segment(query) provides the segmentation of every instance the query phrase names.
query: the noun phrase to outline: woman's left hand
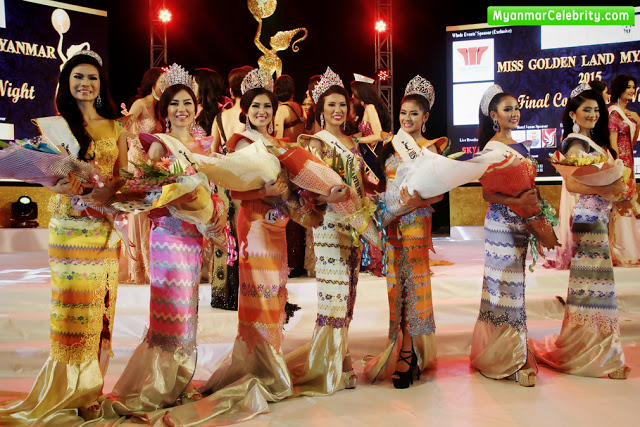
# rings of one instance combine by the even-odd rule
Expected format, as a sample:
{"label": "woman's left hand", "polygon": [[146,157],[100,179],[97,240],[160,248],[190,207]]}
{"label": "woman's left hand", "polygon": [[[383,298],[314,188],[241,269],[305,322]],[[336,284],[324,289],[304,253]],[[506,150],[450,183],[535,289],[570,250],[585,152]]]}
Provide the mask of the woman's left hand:
{"label": "woman's left hand", "polygon": [[98,206],[102,205],[111,197],[116,193],[116,189],[108,185],[101,187],[94,187],[92,191],[86,195],[81,196],[82,200],[91,206]]}
{"label": "woman's left hand", "polygon": [[226,223],[226,218],[221,217],[223,216],[218,216],[211,222],[210,226],[210,230],[213,234],[218,235],[224,232],[224,230]]}
{"label": "woman's left hand", "polygon": [[415,207],[420,206],[424,201],[418,192],[414,190],[412,195],[410,195],[406,186],[401,188],[400,193],[400,204],[409,207]]}

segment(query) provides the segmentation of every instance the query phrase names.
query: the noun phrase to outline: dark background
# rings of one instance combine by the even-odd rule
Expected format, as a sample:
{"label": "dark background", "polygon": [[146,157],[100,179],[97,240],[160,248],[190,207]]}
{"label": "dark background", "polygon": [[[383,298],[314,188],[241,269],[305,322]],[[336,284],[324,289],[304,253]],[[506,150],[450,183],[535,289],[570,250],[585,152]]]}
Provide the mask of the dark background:
{"label": "dark background", "polygon": [[[286,51],[278,53],[283,62],[283,72],[292,76],[298,85],[298,98],[303,95],[309,76],[323,73],[328,65],[342,77],[347,86],[354,72],[374,77],[374,40],[375,2],[371,0],[279,0],[276,12],[264,21],[261,41],[268,47],[269,37],[277,31],[305,27],[309,30],[309,37],[299,44],[299,52]],[[406,84],[417,73],[431,81],[436,91],[436,101],[427,126],[426,137],[433,138],[446,134],[446,26],[473,24],[487,22],[487,6],[513,5],[513,2],[476,2],[417,0],[393,0],[392,24],[394,63],[393,76],[395,104],[393,110],[395,116]],[[201,67],[212,68],[225,76],[233,68],[247,64],[255,66],[261,53],[252,42],[258,25],[250,13],[245,0],[165,0],[174,17],[168,27],[168,59],[170,63],[177,62],[189,70]],[[109,68],[113,95],[117,103],[125,102],[134,95],[142,75],[149,66],[149,33],[150,17],[148,0],[114,0],[82,1],[64,0],[68,3],[107,10],[109,22]],[[446,232],[449,224],[449,203],[447,196],[435,206],[434,231]],[[562,1],[563,5],[581,5],[585,2]]]}

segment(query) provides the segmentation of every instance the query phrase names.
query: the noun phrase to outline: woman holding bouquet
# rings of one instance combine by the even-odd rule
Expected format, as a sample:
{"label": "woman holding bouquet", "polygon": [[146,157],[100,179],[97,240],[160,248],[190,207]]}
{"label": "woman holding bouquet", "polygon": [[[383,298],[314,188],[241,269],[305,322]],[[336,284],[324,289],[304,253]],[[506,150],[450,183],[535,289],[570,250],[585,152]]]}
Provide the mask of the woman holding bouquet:
{"label": "woman holding bouquet", "polygon": [[[630,370],[624,363],[624,356],[621,342],[617,311],[617,303],[608,233],[608,225],[611,208],[610,198],[624,191],[625,184],[622,178],[609,185],[597,186],[585,185],[570,175],[566,180],[567,190],[580,195],[578,202],[574,206],[571,225],[573,246],[567,301],[561,332],[538,343],[530,341],[537,359],[560,371],[576,375],[598,377],[608,374],[610,378],[625,379]],[[568,156],[580,156],[587,152],[606,157],[610,148],[607,128],[608,114],[601,96],[586,85],[581,85],[573,91],[563,114],[564,138],[561,150]]]}
{"label": "woman holding bouquet", "polygon": [[[151,228],[149,240],[151,288],[150,293],[150,316],[148,328],[142,342],[134,352],[108,401],[103,406],[106,417],[110,417],[112,411],[120,415],[149,412],[174,404],[179,397],[184,402],[202,397],[190,383],[195,369],[197,353],[196,344],[197,316],[203,237],[195,224],[209,225],[212,233],[221,233],[224,224],[216,220],[217,209],[210,209],[212,198],[205,178],[195,186],[195,190],[173,200],[163,207],[152,210],[150,214]],[[197,101],[192,77],[175,63],[164,76],[158,111],[167,124],[167,134],[156,134],[157,139],[149,145],[148,154],[151,160],[166,167],[171,163],[174,168],[177,164],[188,173],[192,168],[192,153],[204,154],[206,150],[191,133],[192,125],[195,119]],[[186,216],[181,214],[184,205],[197,206],[201,209]],[[222,203],[216,199],[213,203]]]}
{"label": "woman holding bouquet", "polygon": [[[411,196],[405,187],[400,191],[401,203],[412,209],[389,224],[387,231],[389,239],[387,243],[388,265],[387,281],[390,316],[390,326],[387,346],[383,353],[369,361],[365,367],[365,372],[373,380],[391,377],[395,388],[407,388],[424,369],[435,364],[436,358],[435,326],[433,312],[429,263],[429,250],[433,250],[431,238],[431,217],[433,210],[430,205],[441,200],[443,195],[424,200],[415,192]],[[425,139],[422,134],[435,98],[433,86],[422,77],[417,76],[407,84],[399,116],[401,127],[414,141],[416,150],[425,147],[436,152],[433,142]],[[386,190],[386,184],[394,179],[396,171],[405,159],[410,160],[407,148],[396,139],[382,150],[380,161],[385,173],[380,182],[381,191]]]}
{"label": "woman holding bouquet", "polygon": [[[49,229],[49,257],[51,269],[52,294],[50,355],[40,373],[29,395],[22,401],[0,410],[0,425],[24,425],[43,424],[70,425],[78,423],[78,415],[90,420],[98,416],[100,407],[96,401],[102,392],[103,378],[111,352],[111,340],[118,279],[118,247],[109,243],[114,226],[102,213],[84,208],[74,196],[82,193],[83,188],[91,184],[81,184],[74,176],[60,181],[50,189],[58,194],[52,196],[50,206],[52,213]],[[54,144],[61,145],[80,160],[95,163],[106,181],[104,186],[96,187],[80,198],[89,205],[98,207],[108,201],[122,184],[117,171],[127,164],[126,134],[115,120],[116,115],[100,56],[93,51],[81,50],[65,63],[60,74],[55,104],[60,115],[51,119],[46,126],[42,123],[41,128]],[[60,140],[62,134],[68,135],[67,140]]]}
{"label": "woman holding bouquet", "polygon": [[344,178],[351,186],[335,186],[329,196],[319,198],[320,203],[329,202],[323,223],[313,231],[318,292],[318,313],[311,343],[288,356],[288,364],[294,377],[295,393],[303,395],[328,395],[345,388],[355,388],[356,378],[348,348],[348,329],[353,313],[361,254],[361,250],[353,245],[352,227],[346,223],[344,217],[333,211],[332,204],[345,201],[350,198],[352,191],[359,198],[364,198],[363,178],[364,162],[354,141],[343,133],[343,126],[347,119],[348,95],[339,77],[328,68],[311,94],[316,105],[315,118],[321,129],[309,142],[308,149],[329,166],[335,165],[338,158],[346,167],[340,171]]}
{"label": "woman holding bouquet", "polygon": [[631,173],[626,183],[625,197],[631,202],[631,209],[624,209],[614,206],[612,219],[613,237],[612,252],[614,265],[627,266],[640,266],[640,235],[635,216],[640,214],[634,168],[634,147],[637,141],[640,130],[640,118],[636,112],[627,109],[627,104],[635,98],[637,87],[637,78],[627,75],[620,75],[613,79],[611,86],[611,103],[608,108],[609,114],[609,127],[611,147],[615,150],[618,156],[623,162],[625,167],[630,169]]}
{"label": "woman holding bouquet", "polygon": [[[525,261],[529,239],[525,220],[511,209],[537,205],[539,201],[535,187],[515,196],[506,194],[512,181],[516,181],[518,177],[502,180],[505,194],[487,189],[487,183],[483,182],[483,196],[489,205],[484,225],[485,233],[485,265],[479,316],[473,332],[470,357],[472,366],[485,376],[493,379],[514,378],[521,386],[534,386],[537,370],[534,359],[528,355],[526,335],[525,284]],[[479,116],[479,150],[496,150],[521,162],[527,179],[533,180],[536,170],[529,157],[528,147],[512,138],[511,131],[517,128],[520,118],[520,111],[516,97],[504,92],[498,85],[492,85],[484,94],[481,100]],[[519,176],[524,173],[518,169]]]}

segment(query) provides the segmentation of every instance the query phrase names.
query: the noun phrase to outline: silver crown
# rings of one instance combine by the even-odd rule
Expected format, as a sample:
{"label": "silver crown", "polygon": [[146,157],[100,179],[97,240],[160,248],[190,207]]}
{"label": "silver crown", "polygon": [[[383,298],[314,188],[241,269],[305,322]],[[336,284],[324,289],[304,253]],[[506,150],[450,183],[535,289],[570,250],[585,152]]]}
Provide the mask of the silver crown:
{"label": "silver crown", "polygon": [[175,63],[168,67],[162,77],[159,83],[161,91],[164,92],[168,87],[179,84],[185,85],[195,92],[195,81],[193,77],[182,67]]}
{"label": "silver crown", "polygon": [[570,95],[570,98],[573,98],[577,96],[586,90],[592,90],[591,86],[587,83],[582,83],[577,86],[577,87],[573,89]]}
{"label": "silver crown", "polygon": [[261,68],[257,68],[252,70],[246,75],[241,84],[241,93],[243,94],[252,89],[259,88],[264,88],[272,93],[274,89],[274,82],[272,77],[269,72]]}
{"label": "silver crown", "polygon": [[312,92],[312,99],[316,105],[321,95],[325,92],[332,86],[336,85],[344,88],[343,83],[339,76],[335,73],[328,67],[327,68],[326,72],[322,75],[320,80],[317,84]]}
{"label": "silver crown", "polygon": [[354,73],[353,72],[354,78],[354,80],[358,82],[362,82],[371,84],[375,83],[375,80],[374,79],[360,74]]}
{"label": "silver crown", "polygon": [[484,116],[488,116],[489,112],[488,108],[491,101],[497,94],[504,92],[502,88],[498,85],[494,84],[487,89],[482,96],[480,103],[480,110]]}
{"label": "silver crown", "polygon": [[426,98],[429,104],[430,109],[432,108],[435,101],[435,91],[431,83],[427,80],[419,75],[417,75],[407,84],[404,95],[418,94]]}
{"label": "silver crown", "polygon": [[103,66],[103,62],[102,59],[99,54],[98,54],[94,51],[86,49],[84,49],[74,53],[72,56],[73,57],[80,55],[84,55],[89,56],[93,58],[98,62],[100,66]]}

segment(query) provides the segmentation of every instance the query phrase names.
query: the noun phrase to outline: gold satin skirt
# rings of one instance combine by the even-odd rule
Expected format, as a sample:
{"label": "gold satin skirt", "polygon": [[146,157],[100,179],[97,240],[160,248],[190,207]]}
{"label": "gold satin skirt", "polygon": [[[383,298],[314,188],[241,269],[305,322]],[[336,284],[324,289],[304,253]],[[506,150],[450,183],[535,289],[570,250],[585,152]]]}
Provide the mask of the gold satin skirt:
{"label": "gold satin skirt", "polygon": [[517,330],[507,323],[497,326],[487,322],[478,321],[475,326],[472,338],[470,359],[472,366],[480,371],[484,376],[495,379],[503,379],[515,373],[525,365],[527,360],[527,349],[526,332]]}
{"label": "gold satin skirt", "polygon": [[[373,382],[383,379],[390,380],[396,370],[397,361],[401,347],[397,339],[388,339],[385,350],[378,356],[371,358],[365,358],[365,363],[364,374]],[[421,373],[426,369],[435,367],[437,361],[436,352],[436,344],[435,333],[421,335],[416,337],[412,337],[412,345],[417,357],[417,365]]]}

